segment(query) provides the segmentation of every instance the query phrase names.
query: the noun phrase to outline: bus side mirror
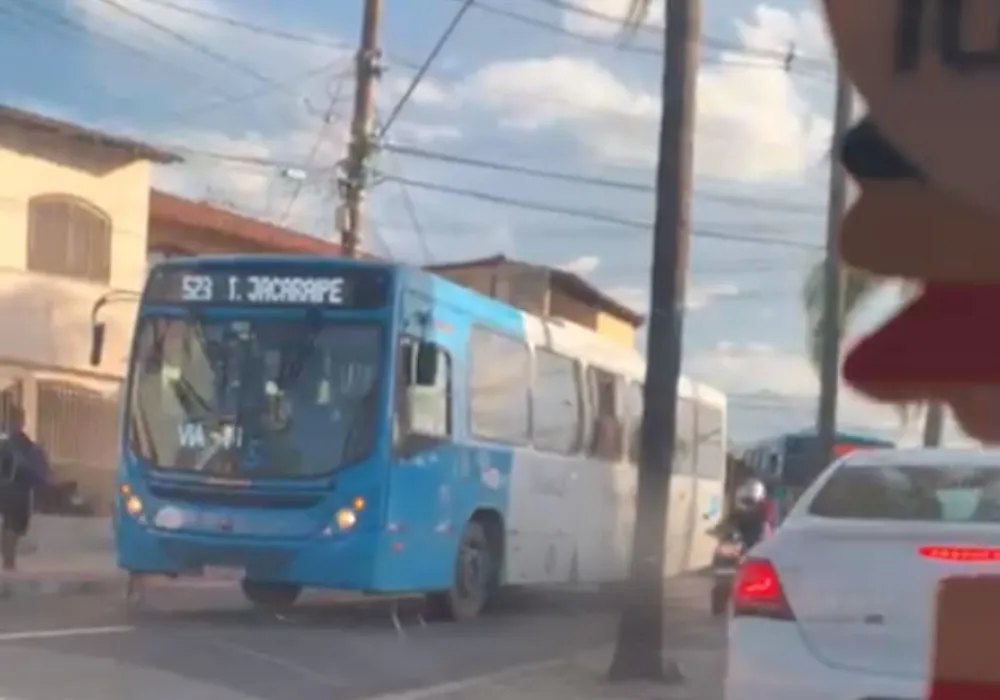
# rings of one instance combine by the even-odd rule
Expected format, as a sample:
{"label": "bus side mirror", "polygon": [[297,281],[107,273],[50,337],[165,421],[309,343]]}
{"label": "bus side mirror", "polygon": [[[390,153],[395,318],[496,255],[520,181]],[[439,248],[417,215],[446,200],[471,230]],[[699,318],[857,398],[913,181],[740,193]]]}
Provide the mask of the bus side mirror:
{"label": "bus side mirror", "polygon": [[427,387],[432,387],[437,385],[438,372],[438,352],[436,346],[430,343],[420,343],[416,349],[417,355],[415,364],[414,383],[416,386]]}
{"label": "bus side mirror", "polygon": [[95,322],[92,327],[92,332],[90,356],[90,362],[91,366],[99,366],[102,361],[104,344],[106,332],[106,325],[103,323]]}

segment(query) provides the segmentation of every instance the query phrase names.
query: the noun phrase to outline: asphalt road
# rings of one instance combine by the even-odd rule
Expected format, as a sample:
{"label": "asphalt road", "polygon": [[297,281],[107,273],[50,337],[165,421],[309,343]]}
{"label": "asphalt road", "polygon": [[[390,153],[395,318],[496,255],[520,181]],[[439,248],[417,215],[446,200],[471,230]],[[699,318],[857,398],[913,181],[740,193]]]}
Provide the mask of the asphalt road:
{"label": "asphalt road", "polygon": [[[341,605],[321,597],[306,600],[283,619],[249,610],[236,591],[166,589],[152,592],[147,611],[129,614],[120,598],[97,596],[0,601],[0,700],[321,700],[351,700],[450,682],[602,646],[613,638],[615,614],[586,595],[568,598],[535,593],[513,596],[491,614],[470,623],[420,623],[413,606],[402,605],[403,635],[392,624],[387,603]],[[671,629],[672,642],[679,645],[713,633],[702,612],[678,611]]]}

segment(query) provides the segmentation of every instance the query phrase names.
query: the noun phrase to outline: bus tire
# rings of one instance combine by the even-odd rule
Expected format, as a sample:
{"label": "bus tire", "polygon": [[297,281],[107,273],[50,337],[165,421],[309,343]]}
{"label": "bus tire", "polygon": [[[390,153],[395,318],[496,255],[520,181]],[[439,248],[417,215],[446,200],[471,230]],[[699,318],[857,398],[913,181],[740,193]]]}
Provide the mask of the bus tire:
{"label": "bus tire", "polygon": [[241,584],[242,591],[246,599],[255,607],[272,612],[279,612],[286,611],[294,605],[302,591],[302,586],[294,584],[281,582],[267,582],[244,579]]}
{"label": "bus tire", "polygon": [[472,520],[467,523],[463,532],[455,562],[452,585],[447,591],[433,594],[429,597],[430,608],[435,615],[454,621],[465,621],[477,617],[485,607],[496,587],[496,579],[497,563],[494,559],[494,553],[482,523]]}

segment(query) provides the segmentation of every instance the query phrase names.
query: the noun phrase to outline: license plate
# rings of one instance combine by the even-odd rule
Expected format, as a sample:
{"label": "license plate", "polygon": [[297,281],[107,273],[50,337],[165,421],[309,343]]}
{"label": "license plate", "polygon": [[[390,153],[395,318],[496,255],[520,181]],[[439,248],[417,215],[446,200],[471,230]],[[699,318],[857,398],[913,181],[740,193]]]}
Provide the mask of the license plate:
{"label": "license plate", "polygon": [[245,569],[239,567],[217,566],[206,566],[203,570],[203,576],[208,579],[225,580],[240,580],[245,577]]}
{"label": "license plate", "polygon": [[715,575],[720,576],[734,576],[736,572],[736,568],[716,568],[714,571]]}

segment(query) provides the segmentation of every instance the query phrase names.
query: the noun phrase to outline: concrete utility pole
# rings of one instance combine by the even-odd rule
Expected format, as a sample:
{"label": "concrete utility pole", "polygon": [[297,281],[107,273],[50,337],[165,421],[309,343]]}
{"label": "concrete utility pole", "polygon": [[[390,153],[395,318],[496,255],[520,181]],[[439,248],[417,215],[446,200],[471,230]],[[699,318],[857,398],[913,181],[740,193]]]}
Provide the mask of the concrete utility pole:
{"label": "concrete utility pole", "polygon": [[611,681],[644,680],[680,682],[684,679],[678,664],[663,661],[664,628],[663,610],[665,543],[669,487],[675,451],[678,393],[682,355],[683,320],[690,233],[690,215],[693,181],[693,148],[697,75],[700,49],[701,0],[667,0],[661,123],[656,186],[657,198],[653,246],[649,324],[636,524],[633,540],[629,591],[624,600],[615,655],[608,673]]}
{"label": "concrete utility pole", "polygon": [[365,0],[359,48],[356,60],[356,83],[351,132],[351,140],[344,175],[339,181],[341,200],[337,224],[339,230],[343,256],[356,259],[359,252],[363,204],[368,181],[368,163],[373,147],[372,139],[375,111],[375,87],[381,73],[379,39],[379,33],[382,10],[382,0]]}
{"label": "concrete utility pole", "polygon": [[839,253],[839,229],[847,207],[848,185],[847,174],[840,161],[838,149],[853,117],[853,91],[843,72],[838,70],[835,104],[834,132],[832,142],[825,257],[824,266],[824,304],[822,326],[822,358],[820,376],[821,386],[817,419],[818,452],[819,470],[832,460],[836,437],[840,355],[840,346],[842,335],[842,269]]}

